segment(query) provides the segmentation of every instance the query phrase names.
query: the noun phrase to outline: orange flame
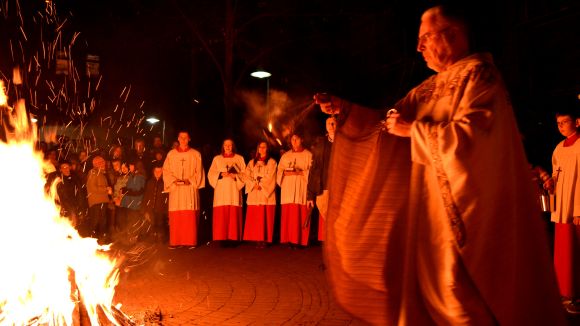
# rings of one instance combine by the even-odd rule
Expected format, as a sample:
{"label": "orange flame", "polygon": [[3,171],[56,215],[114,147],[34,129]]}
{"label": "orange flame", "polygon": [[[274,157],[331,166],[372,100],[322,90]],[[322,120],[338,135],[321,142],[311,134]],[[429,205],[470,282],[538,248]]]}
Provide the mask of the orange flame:
{"label": "orange flame", "polygon": [[0,142],[0,172],[3,185],[0,189],[2,213],[0,219],[0,256],[4,262],[0,272],[0,325],[72,325],[75,306],[82,304],[86,309],[92,325],[100,325],[97,309],[101,310],[113,324],[117,325],[110,309],[119,276],[118,261],[107,256],[108,246],[99,245],[96,239],[80,237],[68,219],[61,217],[52,195],[47,195],[44,190],[43,154],[34,150],[36,131],[34,126],[30,126],[23,100],[18,102],[15,111],[8,107],[3,85],[0,80],[0,110],[7,110],[14,130],[7,134],[7,142]]}

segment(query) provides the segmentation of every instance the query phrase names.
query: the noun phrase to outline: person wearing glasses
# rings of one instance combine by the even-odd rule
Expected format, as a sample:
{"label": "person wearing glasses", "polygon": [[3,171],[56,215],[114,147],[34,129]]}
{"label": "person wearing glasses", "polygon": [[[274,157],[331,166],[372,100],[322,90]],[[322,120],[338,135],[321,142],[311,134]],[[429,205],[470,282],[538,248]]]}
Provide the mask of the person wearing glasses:
{"label": "person wearing glasses", "polygon": [[382,124],[379,120],[385,116],[331,96],[314,96],[324,112],[338,115],[339,126],[331,160],[328,224],[325,246],[326,267],[336,299],[345,309],[368,323],[382,325],[564,325],[566,321],[560,302],[540,210],[523,146],[507,91],[490,54],[475,51],[470,37],[472,29],[466,11],[450,6],[436,6],[423,12],[418,34],[417,51],[421,53],[428,67],[435,72],[396,103]]}

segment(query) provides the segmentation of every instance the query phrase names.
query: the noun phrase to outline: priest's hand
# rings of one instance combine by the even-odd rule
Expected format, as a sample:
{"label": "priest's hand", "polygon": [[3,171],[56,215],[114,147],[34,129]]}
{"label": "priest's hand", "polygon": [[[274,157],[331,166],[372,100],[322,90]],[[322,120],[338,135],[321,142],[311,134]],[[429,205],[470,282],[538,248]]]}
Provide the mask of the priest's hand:
{"label": "priest's hand", "polygon": [[190,183],[189,179],[184,179],[183,181],[185,185],[191,185],[191,181]]}
{"label": "priest's hand", "polygon": [[573,218],[573,224],[577,226],[580,226],[580,216],[577,216]]}
{"label": "priest's hand", "polygon": [[314,206],[314,201],[312,200],[307,200],[307,209],[312,209]]}
{"label": "priest's hand", "polygon": [[410,137],[411,131],[411,123],[406,121],[402,120],[399,113],[392,113],[386,118],[385,125],[388,133],[401,137]]}

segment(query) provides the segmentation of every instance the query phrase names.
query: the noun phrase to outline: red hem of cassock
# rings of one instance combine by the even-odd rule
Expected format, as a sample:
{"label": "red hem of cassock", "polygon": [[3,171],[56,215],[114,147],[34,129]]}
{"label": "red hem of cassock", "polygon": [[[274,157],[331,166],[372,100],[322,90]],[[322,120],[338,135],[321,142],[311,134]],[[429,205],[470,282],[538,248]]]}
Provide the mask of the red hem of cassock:
{"label": "red hem of cassock", "polygon": [[308,216],[308,210],[306,205],[292,204],[281,204],[281,226],[280,243],[288,243],[299,244],[304,246],[308,246],[308,241],[310,229],[310,221],[306,227],[304,225]]}
{"label": "red hem of cassock", "polygon": [[175,246],[179,245],[196,246],[197,244],[197,229],[199,218],[199,210],[192,211],[190,210],[184,210],[180,211],[169,211],[169,246]]}
{"label": "red hem of cassock", "polygon": [[276,205],[247,205],[246,218],[243,235],[243,240],[250,241],[264,241],[272,243],[274,225],[275,211]]}
{"label": "red hem of cassock", "polygon": [[573,298],[577,299],[580,298],[580,226],[571,224],[555,223],[554,259],[555,270],[561,296]]}
{"label": "red hem of cassock", "polygon": [[242,215],[242,207],[238,206],[227,205],[221,206],[213,207],[213,240],[241,240]]}

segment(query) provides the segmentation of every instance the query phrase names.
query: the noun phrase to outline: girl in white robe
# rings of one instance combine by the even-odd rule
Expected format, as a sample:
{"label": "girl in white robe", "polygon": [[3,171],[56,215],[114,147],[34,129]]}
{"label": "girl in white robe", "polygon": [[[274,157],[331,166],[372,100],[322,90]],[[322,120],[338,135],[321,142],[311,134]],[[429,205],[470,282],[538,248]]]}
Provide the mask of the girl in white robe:
{"label": "girl in white robe", "polygon": [[210,184],[214,189],[213,214],[213,240],[241,240],[242,230],[242,195],[241,191],[244,186],[243,175],[246,166],[243,157],[234,153],[234,142],[230,139],[226,139],[223,143],[222,150],[222,154],[215,156],[208,172],[208,180]]}
{"label": "girl in white robe", "polygon": [[303,148],[302,143],[302,138],[295,133],[291,138],[292,150],[285,153],[280,160],[277,171],[277,182],[281,189],[281,226],[280,243],[290,243],[292,248],[296,245],[308,246],[310,227],[309,214],[307,206],[307,185],[309,172],[312,162],[312,153],[308,150]]}
{"label": "girl in white robe", "polygon": [[276,161],[269,156],[268,151],[268,146],[266,142],[259,142],[257,149],[257,153],[255,158],[251,160],[246,168],[246,174],[245,186],[247,197],[247,205],[245,226],[243,239],[247,241],[257,241],[259,247],[264,247],[264,242],[272,243],[276,204],[276,196],[275,192],[276,182]]}

